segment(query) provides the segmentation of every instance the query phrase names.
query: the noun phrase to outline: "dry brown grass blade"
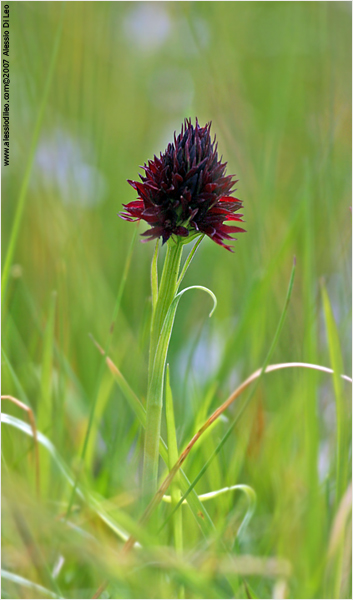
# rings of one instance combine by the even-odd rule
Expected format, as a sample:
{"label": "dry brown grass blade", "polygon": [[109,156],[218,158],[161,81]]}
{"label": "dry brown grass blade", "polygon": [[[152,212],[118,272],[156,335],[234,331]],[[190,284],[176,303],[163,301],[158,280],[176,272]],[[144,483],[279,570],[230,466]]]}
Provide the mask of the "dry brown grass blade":
{"label": "dry brown grass blade", "polygon": [[37,435],[37,431],[35,419],[32,409],[22,402],[16,398],[10,395],[1,395],[1,400],[7,400],[11,402],[27,413],[28,417],[29,423],[32,429],[34,442],[35,459],[36,481],[36,486],[37,494],[39,497],[40,489],[40,477],[39,454],[39,448]]}
{"label": "dry brown grass blade", "polygon": [[92,597],[92,600],[94,599],[98,599],[104,591],[106,588],[108,584],[108,581],[104,581],[99,587],[95,593]]}
{"label": "dry brown grass blade", "polygon": [[[113,375],[117,375],[120,379],[124,379],[122,375],[122,374],[118,368],[108,355],[107,356],[105,351],[102,347],[95,339],[92,334],[88,334],[93,343],[96,347],[102,356],[105,356],[105,361],[109,369]],[[139,402],[138,398],[136,396],[136,400]]]}
{"label": "dry brown grass blade", "polygon": [[327,554],[327,564],[325,574],[327,581],[326,585],[333,586],[331,597],[338,598],[350,597],[349,593],[351,576],[352,554],[351,522],[352,502],[352,483],[350,482],[342,498],[335,516],[331,529]]}
{"label": "dry brown grass blade", "polygon": [[[201,436],[210,426],[241,394],[245,389],[261,375],[263,369],[258,369],[237,388],[228,398],[207,420],[190,441],[176,463],[167,476],[143,514],[140,521],[141,525],[145,524],[156,507],[159,504],[176,474],[197,441]],[[268,373],[287,368],[307,368],[333,374],[333,370],[323,366],[306,363],[294,362],[296,363],[283,363],[266,366],[264,373]],[[124,551],[127,552],[132,548],[136,540],[132,536],[125,542]],[[352,379],[345,375],[341,375],[342,378],[352,383]]]}
{"label": "dry brown grass blade", "polygon": [[328,552],[328,559],[330,560],[335,554],[340,546],[343,537],[345,533],[346,527],[350,514],[352,510],[352,483],[350,483],[341,501],[332,526],[330,537]]}
{"label": "dry brown grass blade", "polygon": [[288,585],[286,579],[281,578],[276,581],[276,582],[273,589],[273,593],[272,596],[274,600],[283,600],[287,598],[288,598]]}
{"label": "dry brown grass blade", "polygon": [[[89,336],[92,341],[99,351],[102,356],[105,356],[106,354],[105,350],[102,347],[95,339],[92,334],[89,334]],[[116,366],[107,355],[106,357],[106,362],[110,369],[114,372],[114,371],[120,373],[119,369]]]}

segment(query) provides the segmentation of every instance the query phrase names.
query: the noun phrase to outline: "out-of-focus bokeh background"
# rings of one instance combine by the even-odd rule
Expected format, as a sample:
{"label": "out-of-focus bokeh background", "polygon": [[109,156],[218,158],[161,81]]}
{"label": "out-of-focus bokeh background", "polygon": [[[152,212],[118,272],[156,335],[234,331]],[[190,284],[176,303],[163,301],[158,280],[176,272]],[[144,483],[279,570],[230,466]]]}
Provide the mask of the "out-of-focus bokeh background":
{"label": "out-of-focus bokeh background", "polygon": [[[150,265],[155,245],[135,242],[114,331],[110,333],[113,312],[136,225],[122,221],[116,214],[136,196],[125,180],[138,178],[139,166],[164,149],[187,116],[203,125],[209,120],[230,173],[237,173],[237,196],[243,200],[247,233],[239,235],[232,254],[204,239],[183,283],[208,286],[218,297],[217,310],[209,320],[210,298],[195,290],[180,302],[170,348],[169,357],[179,447],[183,448],[204,418],[247,376],[262,365],[273,338],[285,300],[294,254],[298,265],[286,322],[271,362],[310,362],[351,372],[351,8],[350,2],[66,2],[10,2],[10,166],[2,169],[2,255],[5,262],[11,238],[15,243],[3,304],[3,348],[2,393],[13,395],[33,409],[39,430],[49,438],[68,467],[99,499],[112,499],[135,519],[140,514],[136,498],[140,482],[141,433],[134,415],[108,369],[100,373],[102,360],[88,333],[104,346],[110,337],[110,356],[143,402],[146,392],[150,302]],[[239,483],[249,484],[257,493],[257,508],[235,553],[285,558],[291,565],[291,575],[276,592],[292,597],[349,597],[349,550],[345,540],[338,555],[329,553],[333,524],[348,482],[348,432],[341,461],[343,488],[337,501],[337,406],[343,407],[342,423],[350,423],[349,384],[335,385],[330,375],[292,369],[265,376],[229,440],[195,488],[199,494]],[[83,537],[82,529],[118,546],[76,498],[72,520],[79,529],[71,532],[58,520],[70,499],[70,486],[41,446],[41,502],[35,500],[33,449],[30,439],[7,423],[3,427],[3,565],[6,570],[73,598],[88,597],[114,570]],[[235,492],[221,496],[207,505],[221,539],[230,548],[247,503]],[[157,584],[152,571],[145,570],[142,579],[118,573],[113,597],[176,597],[173,577]],[[232,416],[232,408],[184,466],[192,481],[219,442]],[[247,597],[272,597],[274,580],[271,575],[249,577]],[[191,515],[185,511],[186,549],[197,548],[202,539]],[[39,592],[6,578],[3,597],[28,597]],[[83,467],[80,458],[92,404],[98,398]],[[330,344],[323,302],[326,289],[333,315]],[[186,583],[186,597],[205,597],[202,583]],[[213,597],[228,597],[217,578],[208,587]],[[8,402],[6,412],[26,421],[26,415]],[[245,597],[242,580],[231,597]],[[21,217],[17,239],[12,234],[16,215]],[[25,539],[33,539],[34,554],[29,551]],[[22,184],[32,162],[28,186]],[[56,42],[60,45],[55,62],[52,57]],[[23,213],[18,209],[22,189]]]}

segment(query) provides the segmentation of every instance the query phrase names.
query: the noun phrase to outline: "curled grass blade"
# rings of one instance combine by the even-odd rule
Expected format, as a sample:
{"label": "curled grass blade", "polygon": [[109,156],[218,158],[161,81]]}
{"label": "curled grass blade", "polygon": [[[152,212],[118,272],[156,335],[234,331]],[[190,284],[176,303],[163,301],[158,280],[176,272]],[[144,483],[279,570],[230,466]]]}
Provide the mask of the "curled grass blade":
{"label": "curled grass blade", "polygon": [[[240,485],[235,485],[223,488],[202,494],[199,495],[200,500],[204,502],[215,498],[221,495],[232,491],[238,489],[245,491],[244,487],[245,488],[249,488],[251,491],[255,499],[256,495],[254,491],[250,486],[239,484]],[[162,500],[166,503],[172,503],[172,496],[164,495]],[[185,505],[187,504],[187,500],[183,500],[182,504]]]}
{"label": "curled grass blade", "polygon": [[38,440],[36,423],[34,415],[32,409],[22,402],[16,398],[12,396],[8,395],[1,395],[1,400],[7,400],[11,402],[23,410],[27,413],[30,425],[32,430],[32,434],[34,441],[35,459],[36,481],[36,486],[37,494],[39,497],[40,489],[40,470],[39,455]]}
{"label": "curled grass blade", "polygon": [[[41,595],[45,598],[61,598],[62,596],[57,595],[50,590],[40,585],[25,578],[14,573],[12,573],[4,569],[1,569],[1,578],[5,580],[9,581],[21,587],[27,588],[32,590]],[[3,591],[5,592],[3,585],[2,587]]]}
{"label": "curled grass blade", "polygon": [[[146,412],[145,408],[126,380],[123,376],[118,368],[110,358],[106,357],[106,363],[120,389],[143,428],[146,426]],[[204,536],[207,538],[211,531],[215,531],[215,527],[207,511],[201,502],[195,490],[193,490],[188,500],[190,509]],[[168,467],[168,447],[161,436],[159,444],[159,452],[164,462]],[[182,468],[180,471],[181,478],[180,485],[184,493],[191,484]],[[102,355],[104,351],[94,339],[92,335],[91,338]],[[203,514],[203,518],[199,515]]]}
{"label": "curled grass blade", "polygon": [[[287,368],[307,368],[331,374],[333,374],[333,370],[323,366],[297,362],[299,363],[282,363],[267,366],[265,370],[259,369],[256,371],[235,390],[229,397],[211,416],[190,441],[186,448],[163,483],[158,493],[158,498],[162,489],[166,491],[179,467],[185,460],[191,449],[200,437],[221,414],[233,403],[250,384],[261,377],[263,373],[268,373]],[[162,527],[164,527],[167,520],[171,517],[173,513],[185,499],[205,472],[215,456],[218,454],[231,433],[235,424],[244,410],[245,404],[241,409],[219,444],[189,488],[180,500],[178,504],[170,514]],[[345,375],[341,375],[341,378],[352,383],[352,379]],[[246,403],[250,400],[248,398]]]}
{"label": "curled grass blade", "polygon": [[152,394],[158,395],[163,392],[163,385],[164,373],[168,349],[177,307],[181,298],[188,290],[199,289],[210,295],[213,301],[213,306],[209,316],[211,317],[217,305],[217,299],[213,292],[204,286],[195,285],[186,288],[178,293],[175,297],[167,313],[162,329],[158,343],[153,368],[150,386],[152,390]]}
{"label": "curled grass blade", "polygon": [[[175,475],[185,460],[193,446],[199,438],[208,428],[228,407],[242,392],[253,380],[253,376],[250,376],[228,399],[228,400],[217,409],[193,437],[166,478],[153,498],[147,507],[141,519],[141,523],[145,523],[153,512],[156,506],[159,504]],[[262,376],[267,366],[276,344],[283,325],[285,316],[288,308],[294,281],[296,262],[294,257],[292,269],[284,307],[270,348],[265,359],[263,366],[259,373],[258,377]],[[216,449],[190,487],[193,488],[207,468],[213,458],[220,450],[228,437],[240,415],[238,415]],[[134,541],[131,537],[126,544],[126,552],[133,546]],[[174,299],[173,304],[178,300],[179,293]],[[250,399],[251,395],[244,404],[243,410]],[[178,504],[188,495],[188,490]],[[171,514],[178,508],[178,505],[174,509]],[[187,291],[187,287],[183,292]]]}
{"label": "curled grass blade", "polygon": [[[79,487],[75,485],[75,479],[52,443],[43,433],[37,430],[37,438],[39,443],[48,451],[57,467],[69,485],[75,489],[75,493],[81,498],[120,539],[124,541],[128,539],[129,535],[128,531],[133,531],[136,536],[147,543],[150,543],[150,538],[139,527],[135,521],[120,509],[110,504],[110,507],[123,523],[122,525],[110,515],[108,510],[101,505],[103,504],[91,494],[85,492]],[[1,422],[9,425],[26,434],[33,437],[33,432],[31,427],[23,421],[5,413],[1,413]]]}
{"label": "curled grass blade", "polygon": [[[246,528],[248,524],[254,513],[256,505],[256,494],[254,490],[250,486],[243,484],[238,484],[231,486],[227,487],[207,493],[199,495],[199,499],[203,502],[216,498],[221,495],[227,493],[231,492],[235,490],[240,490],[246,495],[248,503],[248,508],[244,517],[238,529],[237,536],[240,537]],[[172,503],[172,496],[163,495],[162,500],[167,503]],[[182,504],[187,504],[187,500],[185,499],[178,503],[178,507]],[[169,519],[169,516],[164,523],[163,528]]]}
{"label": "curled grass blade", "polygon": [[[199,289],[209,294],[213,300],[213,307],[210,313],[212,316],[217,304],[217,300],[212,291],[203,286],[191,286],[181,291],[175,295],[167,311],[158,339],[150,378],[148,386],[146,408],[146,424],[144,450],[143,478],[142,485],[144,498],[150,498],[158,488],[158,458],[159,454],[158,450],[160,434],[161,415],[163,403],[164,375],[168,350],[176,312],[179,302],[183,294],[192,289]],[[159,299],[163,301],[162,285]],[[165,261],[164,269],[164,273],[168,266]],[[155,312],[157,316],[158,306]],[[179,254],[176,255],[180,261]]]}

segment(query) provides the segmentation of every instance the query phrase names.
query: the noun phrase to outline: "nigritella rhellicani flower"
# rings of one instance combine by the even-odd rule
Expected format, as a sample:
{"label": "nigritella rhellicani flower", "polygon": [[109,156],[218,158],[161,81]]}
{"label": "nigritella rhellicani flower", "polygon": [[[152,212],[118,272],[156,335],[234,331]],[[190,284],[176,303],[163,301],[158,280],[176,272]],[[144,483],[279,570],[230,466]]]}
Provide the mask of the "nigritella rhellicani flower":
{"label": "nigritella rhellicani flower", "polygon": [[243,203],[237,198],[232,196],[236,181],[233,175],[226,175],[226,167],[227,163],[218,158],[216,138],[212,141],[210,133],[211,122],[200,128],[197,118],[195,128],[190,120],[185,119],[178,137],[174,132],[174,143],[169,143],[166,151],[143,166],[144,175],[140,175],[141,181],[127,181],[138,193],[138,199],[122,206],[126,210],[119,215],[127,221],[144,220],[151,228],[142,234],[146,241],[161,237],[164,244],[172,236],[179,236],[187,241],[188,237],[205,234],[218,244],[232,251],[232,247],[224,241],[233,239],[232,234],[246,231],[237,225],[228,225],[229,222],[242,222],[242,214],[237,214]]}

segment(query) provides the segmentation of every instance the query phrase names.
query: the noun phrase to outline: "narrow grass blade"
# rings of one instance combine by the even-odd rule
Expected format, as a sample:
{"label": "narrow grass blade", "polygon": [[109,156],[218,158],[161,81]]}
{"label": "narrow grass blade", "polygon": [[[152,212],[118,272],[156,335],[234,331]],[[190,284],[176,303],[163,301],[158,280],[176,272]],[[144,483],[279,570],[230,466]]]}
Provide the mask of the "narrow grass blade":
{"label": "narrow grass blade", "polygon": [[[143,405],[117,367],[109,357],[106,357],[106,363],[125,398],[134,412],[143,428],[146,426],[146,411]],[[200,501],[198,496],[193,489],[188,500],[190,509],[205,538],[209,536],[210,532],[216,529],[208,513]],[[167,445],[161,437],[159,447],[159,452],[165,464],[168,465],[168,449]],[[184,493],[187,490],[191,483],[182,469],[180,471],[181,478],[180,485]],[[105,352],[91,336],[91,338],[101,353]]]}
{"label": "narrow grass blade", "polygon": [[343,371],[343,363],[341,350],[338,333],[330,301],[324,284],[322,281],[321,288],[329,350],[330,360],[333,371],[333,380],[336,404],[336,418],[337,438],[336,461],[336,508],[347,486],[348,478],[348,443],[348,422],[343,395],[342,381],[340,375]]}
{"label": "narrow grass blade", "polygon": [[[254,513],[256,505],[256,493],[250,486],[243,484],[238,484],[207,493],[199,495],[199,499],[203,502],[214,499],[223,494],[231,492],[235,490],[240,490],[246,495],[248,503],[248,508],[244,517],[238,529],[237,536],[241,536]],[[163,502],[176,504],[175,503],[172,496],[163,495]],[[178,507],[182,504],[187,504],[186,498],[180,502],[178,498]],[[162,527],[163,529],[170,517],[167,518]]]}
{"label": "narrow grass blade", "polygon": [[[176,295],[169,309],[164,322],[157,347],[153,368],[151,381],[150,385],[152,389],[155,389],[157,395],[160,393],[160,383],[164,378],[164,372],[169,344],[171,334],[176,312],[179,302],[183,294],[192,289],[199,289],[209,294],[213,300],[213,307],[209,315],[211,317],[217,305],[217,300],[212,291],[205,287],[196,285],[186,288],[177,294]],[[162,385],[161,393],[163,393],[163,387]]]}
{"label": "narrow grass blade", "polygon": [[[168,309],[161,328],[154,356],[154,360],[148,386],[146,412],[146,424],[144,450],[143,478],[142,485],[144,498],[150,498],[158,488],[158,478],[159,436],[163,402],[164,376],[166,362],[170,339],[172,332],[176,311],[180,300],[183,294],[189,290],[194,289],[201,289],[210,295],[213,300],[213,307],[210,313],[212,316],[217,304],[217,300],[214,294],[207,288],[203,286],[190,286],[175,295]],[[160,299],[164,297],[160,291]],[[165,263],[164,270],[167,268],[167,263]]]}
{"label": "narrow grass blade", "polygon": [[333,522],[330,534],[329,545],[327,555],[327,565],[325,573],[328,585],[327,597],[338,598],[346,598],[350,597],[349,590],[347,594],[347,588],[349,588],[349,579],[348,572],[351,565],[351,524],[352,502],[352,483],[350,483],[341,500]]}
{"label": "narrow grass blade", "polygon": [[58,583],[53,576],[47,560],[49,557],[44,555],[41,548],[31,530],[31,525],[25,512],[19,505],[17,496],[13,496],[9,507],[13,521],[26,552],[28,559],[33,567],[33,571],[36,572],[38,579],[43,582],[45,586],[55,591],[58,596],[63,597]]}
{"label": "narrow grass blade", "polygon": [[24,400],[25,404],[32,409],[34,409],[33,408],[27,396],[17,375],[4,349],[2,347],[2,355],[5,363],[8,368],[14,383],[17,391],[17,395]]}
{"label": "narrow grass blade", "polygon": [[[81,453],[81,464],[84,464],[87,449],[95,414],[96,406],[104,371],[104,358],[109,349],[111,341],[111,336],[118,313],[131,262],[131,258],[136,237],[137,232],[137,228],[135,228],[126,259],[123,274],[118,291],[113,313],[109,337],[104,351],[104,355],[100,363],[98,372],[96,385],[94,390],[87,428]],[[79,479],[80,471],[78,470],[75,483],[69,503],[67,511],[67,518],[69,516],[75,494],[75,489]]]}
{"label": "narrow grass blade", "polygon": [[247,596],[247,598],[254,600],[258,599],[259,597],[254,591],[247,581],[244,580],[243,582]]}
{"label": "narrow grass blade", "polygon": [[[81,397],[85,403],[89,401],[85,390],[71,366],[69,361],[54,337],[54,357],[62,370],[68,377],[75,387],[79,396]],[[21,292],[22,296],[26,302],[26,311],[28,311],[29,317],[36,327],[36,329],[42,338],[44,337],[44,333],[42,325],[42,320],[31,293],[25,284],[21,279],[22,287]],[[23,394],[19,393],[17,394],[25,400],[28,405],[29,403]],[[12,324],[16,327],[15,323]]]}
{"label": "narrow grass blade", "polygon": [[41,374],[41,402],[38,403],[37,411],[37,415],[39,427],[43,429],[49,425],[48,420],[52,414],[52,406],[51,402],[52,396],[52,374],[53,366],[54,344],[54,331],[55,323],[56,301],[57,296],[56,292],[53,292],[51,298],[49,312],[43,340],[43,350]]}
{"label": "narrow grass blade", "polygon": [[[62,598],[62,596],[58,596],[50,590],[40,585],[25,578],[14,573],[12,573],[4,569],[1,569],[1,577],[2,579],[10,581],[18,586],[34,590],[37,593],[41,595],[45,598]],[[2,586],[3,594],[5,591],[4,586]]]}
{"label": "narrow grass blade", "polygon": [[[137,234],[137,227],[135,227],[132,238],[131,239],[126,257],[123,273],[121,278],[115,303],[111,322],[110,333],[112,335],[115,325],[115,324],[119,311],[123,294],[131,264],[132,256]],[[105,351],[107,354],[109,351],[112,336],[110,335],[107,341]]]}
{"label": "narrow grass blade", "polygon": [[345,529],[347,525],[350,514],[352,510],[352,483],[350,483],[342,499],[337,512],[332,526],[329,543],[328,555],[328,559],[331,559],[339,549],[341,541],[344,535]]}
{"label": "narrow grass blade", "polygon": [[[256,495],[253,489],[246,485],[239,484],[223,488],[202,494],[199,495],[199,499],[204,502],[216,498],[221,495],[225,494],[238,489],[245,491],[246,490],[242,488],[249,488],[255,501]],[[166,503],[172,503],[172,496],[164,495],[162,500]],[[183,500],[182,504],[185,505],[187,504],[187,500]]]}
{"label": "narrow grass blade", "polygon": [[[178,450],[176,433],[172,392],[170,384],[170,380],[169,365],[167,365],[166,374],[166,392],[165,396],[166,400],[166,418],[167,428],[168,450],[168,464],[170,470],[178,459]],[[173,521],[174,529],[174,536],[175,548],[177,552],[182,552],[183,548],[182,512],[180,510],[175,513]],[[179,486],[179,477],[177,476],[171,489],[171,499],[174,506],[177,504],[181,496]]]}
{"label": "narrow grass blade", "polygon": [[[292,270],[284,306],[273,340],[264,362],[262,369],[251,376],[235,391],[221,407],[214,412],[204,425],[191,440],[162,484],[152,500],[147,507],[141,519],[141,523],[145,523],[161,500],[177,472],[185,460],[194,445],[199,438],[206,430],[242,392],[254,379],[258,379],[256,388],[267,366],[275,347],[282,329],[284,321],[289,304],[293,287],[296,263],[294,258]],[[177,510],[179,504],[186,498],[188,494],[206,470],[214,456],[219,453],[225,442],[228,438],[240,416],[250,400],[255,390],[254,389],[247,399],[225,435],[206,464],[172,512],[171,514]],[[134,539],[129,539],[126,545],[127,549],[132,547]],[[177,303],[178,297],[190,288],[187,288],[177,295],[173,303]],[[172,304],[170,311],[174,308]]]}
{"label": "narrow grass blade", "polygon": [[[264,372],[268,373],[285,368],[296,368],[301,367],[308,368],[332,374],[333,370],[317,365],[312,365],[304,363],[282,363],[284,364],[269,365],[263,372],[263,368],[259,369],[255,372],[236,389],[233,393],[211,416],[200,430],[194,436],[160,487],[156,495],[147,508],[141,520],[141,523],[146,522],[153,511],[160,502],[178,470],[185,460],[195,443],[210,426],[234,401],[251,383],[262,376]],[[232,424],[214,451],[189,488],[185,493],[172,512],[168,517],[169,520],[174,512],[187,497],[201,477],[206,471],[213,459],[220,451],[232,432],[234,426],[240,417],[251,397],[254,392],[252,392],[240,409]],[[352,379],[345,375],[341,375],[341,378],[352,383]],[[128,539],[128,544],[132,541]]]}
{"label": "narrow grass blade", "polygon": [[86,453],[86,463],[89,470],[93,473],[94,471],[94,462],[95,458],[101,420],[103,416],[114,385],[114,380],[109,377],[105,377],[102,382],[98,393],[97,404],[95,412],[95,417],[93,421],[91,433],[88,442]]}
{"label": "narrow grass blade", "polygon": [[[327,334],[330,359],[331,365],[334,372],[333,379],[336,407],[336,491],[335,506],[338,511],[336,521],[338,516],[344,509],[344,493],[347,487],[349,474],[349,437],[350,425],[344,398],[342,381],[339,375],[343,369],[343,362],[337,327],[334,317],[331,304],[325,285],[321,281],[321,289]],[[344,536],[341,536],[333,562],[334,566],[332,597],[336,598],[340,597],[343,566],[344,544]],[[332,548],[334,542],[330,542]]]}
{"label": "narrow grass blade", "polygon": [[[52,443],[43,433],[37,430],[37,438],[39,443],[48,451],[57,467],[68,484],[74,489],[76,494],[99,516],[118,537],[124,541],[128,539],[130,530],[136,537],[144,539],[150,543],[150,539],[129,516],[120,509],[115,507],[111,507],[114,512],[124,522],[121,524],[109,514],[100,501],[93,497],[93,495],[83,491],[80,487],[77,486],[73,475],[70,471]],[[11,426],[21,431],[27,435],[33,436],[32,427],[23,421],[5,413],[1,413],[1,422]]]}
{"label": "narrow grass blade", "polygon": [[[145,428],[146,420],[146,410],[141,401],[133,391],[128,383],[118,368],[108,356],[106,356],[105,361],[109,369],[128,403],[133,411],[137,417],[141,425]],[[90,337],[95,345],[103,356],[105,356],[105,353],[103,349],[96,341],[90,333]]]}
{"label": "narrow grass blade", "polygon": [[38,443],[37,430],[35,418],[32,409],[18,399],[8,395],[1,395],[1,400],[7,400],[11,402],[27,413],[29,422],[31,427],[34,443],[35,460],[36,480],[36,487],[37,495],[39,498],[40,488],[40,471],[39,452]]}

